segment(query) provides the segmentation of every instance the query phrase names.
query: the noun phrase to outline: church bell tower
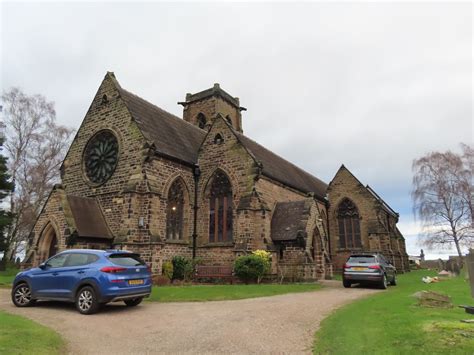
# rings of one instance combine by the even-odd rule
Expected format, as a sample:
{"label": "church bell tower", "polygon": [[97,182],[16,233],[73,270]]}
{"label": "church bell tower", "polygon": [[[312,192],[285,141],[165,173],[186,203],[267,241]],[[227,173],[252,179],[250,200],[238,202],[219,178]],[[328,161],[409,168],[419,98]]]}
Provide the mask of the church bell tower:
{"label": "church bell tower", "polygon": [[235,130],[241,133],[243,133],[241,112],[246,110],[245,108],[240,106],[239,98],[233,97],[222,89],[221,89],[219,84],[216,83],[212,88],[194,94],[186,93],[186,101],[177,103],[183,106],[183,119],[201,128],[206,130],[212,125],[212,121],[218,113],[222,115]]}

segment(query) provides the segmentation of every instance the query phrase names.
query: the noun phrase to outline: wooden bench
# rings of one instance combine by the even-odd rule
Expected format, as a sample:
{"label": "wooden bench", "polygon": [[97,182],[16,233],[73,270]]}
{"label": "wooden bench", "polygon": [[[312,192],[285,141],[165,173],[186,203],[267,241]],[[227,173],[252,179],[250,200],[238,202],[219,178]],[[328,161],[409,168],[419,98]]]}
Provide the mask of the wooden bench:
{"label": "wooden bench", "polygon": [[234,278],[233,268],[230,266],[212,266],[196,265],[195,280],[207,278],[210,279],[216,278],[217,279],[226,279],[230,280],[230,283],[233,284]]}

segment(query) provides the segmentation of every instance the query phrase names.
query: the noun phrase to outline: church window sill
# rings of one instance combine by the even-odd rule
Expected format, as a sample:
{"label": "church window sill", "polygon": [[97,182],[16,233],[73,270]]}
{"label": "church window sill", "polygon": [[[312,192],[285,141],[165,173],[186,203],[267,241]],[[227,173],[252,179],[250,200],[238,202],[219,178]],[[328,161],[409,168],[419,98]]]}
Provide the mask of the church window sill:
{"label": "church window sill", "polygon": [[168,239],[170,240],[165,240],[165,243],[168,244],[187,245],[189,244],[189,241],[183,240],[176,240]]}
{"label": "church window sill", "polygon": [[232,241],[228,242],[218,242],[208,243],[200,246],[200,247],[205,248],[222,247],[232,247],[236,244]]}

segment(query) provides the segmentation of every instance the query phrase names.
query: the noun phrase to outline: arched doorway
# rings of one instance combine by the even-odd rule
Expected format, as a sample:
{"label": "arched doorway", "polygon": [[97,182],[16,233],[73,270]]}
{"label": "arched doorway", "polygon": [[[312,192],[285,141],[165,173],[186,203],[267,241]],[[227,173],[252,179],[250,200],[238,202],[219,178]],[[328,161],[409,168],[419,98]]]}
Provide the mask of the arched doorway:
{"label": "arched doorway", "polygon": [[56,232],[53,226],[49,223],[44,229],[42,233],[38,247],[38,252],[41,262],[55,255],[58,251],[58,240]]}

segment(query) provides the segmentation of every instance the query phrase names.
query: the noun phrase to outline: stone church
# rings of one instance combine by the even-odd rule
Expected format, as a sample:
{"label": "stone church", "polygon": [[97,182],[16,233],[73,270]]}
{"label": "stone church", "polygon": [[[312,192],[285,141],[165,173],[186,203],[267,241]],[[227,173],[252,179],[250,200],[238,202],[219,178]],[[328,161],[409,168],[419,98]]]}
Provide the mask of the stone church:
{"label": "stone church", "polygon": [[204,265],[232,265],[236,257],[258,249],[269,250],[272,255],[272,275],[310,280],[328,277],[340,270],[348,254],[355,251],[381,251],[392,261],[400,272],[408,270],[408,258],[403,237],[397,227],[398,215],[375,191],[361,183],[346,167],[342,165],[329,185],[270,151],[243,134],[242,108],[238,99],[230,95],[216,84],[211,88],[194,94],[187,94],[183,105],[183,118],[177,117],[122,88],[113,73],[108,72],[102,82],[60,168],[61,183],[54,187],[32,230],[32,240],[26,260],[26,265],[37,265],[57,252],[69,248],[118,248],[139,252],[155,274],[161,274],[162,264],[176,255],[199,258]]}

